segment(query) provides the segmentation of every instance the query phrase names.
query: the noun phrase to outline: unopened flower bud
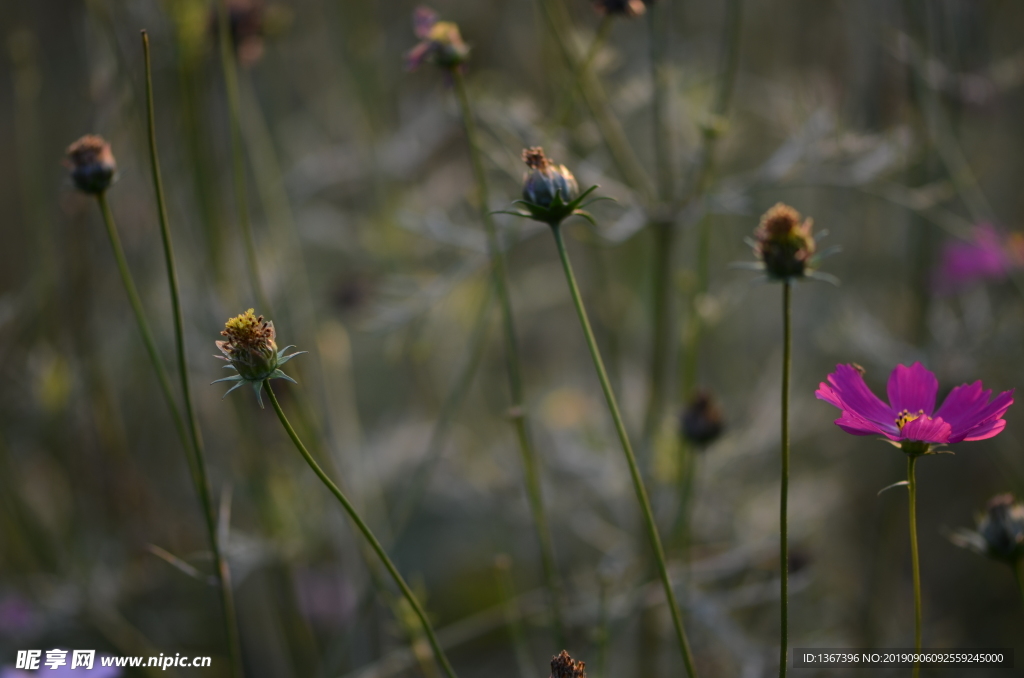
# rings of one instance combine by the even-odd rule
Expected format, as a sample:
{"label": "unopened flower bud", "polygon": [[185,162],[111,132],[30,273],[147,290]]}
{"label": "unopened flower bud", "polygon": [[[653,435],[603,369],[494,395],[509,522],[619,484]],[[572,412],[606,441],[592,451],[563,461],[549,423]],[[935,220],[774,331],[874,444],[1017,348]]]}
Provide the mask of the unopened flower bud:
{"label": "unopened flower bud", "polygon": [[706,447],[720,436],[724,428],[722,413],[710,392],[702,391],[696,394],[684,410],[680,418],[680,424],[681,432],[684,438],[699,448]]}
{"label": "unopened flower bud", "polygon": [[977,531],[984,541],[989,555],[996,559],[1014,562],[1024,554],[1024,505],[1015,501],[1012,494],[1003,494],[992,498],[986,508],[986,514],[979,522]]}
{"label": "unopened flower bud", "polygon": [[235,369],[237,374],[212,383],[231,381],[237,382],[225,395],[246,383],[252,386],[262,407],[261,392],[264,381],[276,378],[281,378],[296,383],[278,368],[292,358],[305,352],[284,355],[291,346],[278,350],[276,343],[276,332],[272,321],[265,320],[262,315],[256,316],[252,308],[244,313],[229,319],[221,333],[227,339],[214,342],[223,355],[218,357],[228,362],[228,367]]}
{"label": "unopened flower bud", "polygon": [[585,667],[585,662],[573,660],[567,651],[563,650],[561,653],[553,657],[551,661],[551,678],[586,678]]}
{"label": "unopened flower bud", "polygon": [[579,190],[577,182],[571,172],[563,165],[556,166],[545,155],[541,147],[526,148],[522,153],[522,158],[529,168],[524,176],[523,187],[523,199],[530,203],[549,209],[555,201],[557,195],[561,195],[561,202],[567,204],[571,202],[578,196]]}
{"label": "unopened flower bud", "polygon": [[796,210],[782,203],[778,203],[764,214],[755,233],[755,254],[763,262],[765,270],[769,277],[783,280],[803,276],[809,273],[809,261],[815,251],[815,242],[811,232],[813,222],[809,218],[801,222],[801,216]]}
{"label": "unopened flower bud", "polygon": [[463,41],[457,23],[440,21],[437,14],[427,7],[418,7],[414,14],[414,32],[421,41],[407,54],[406,60],[407,70],[414,70],[424,63],[430,63],[449,70],[462,66],[468,59],[470,47]]}
{"label": "unopened flower bud", "polygon": [[108,142],[100,136],[94,135],[85,135],[69,146],[66,152],[67,156],[65,163],[70,170],[72,179],[79,190],[89,194],[96,195],[104,193],[110,186],[116,173],[116,162]]}
{"label": "unopened flower bud", "polygon": [[627,17],[633,17],[638,16],[644,13],[646,9],[646,5],[652,4],[654,0],[594,0],[594,8],[601,14],[610,15],[619,15]]}

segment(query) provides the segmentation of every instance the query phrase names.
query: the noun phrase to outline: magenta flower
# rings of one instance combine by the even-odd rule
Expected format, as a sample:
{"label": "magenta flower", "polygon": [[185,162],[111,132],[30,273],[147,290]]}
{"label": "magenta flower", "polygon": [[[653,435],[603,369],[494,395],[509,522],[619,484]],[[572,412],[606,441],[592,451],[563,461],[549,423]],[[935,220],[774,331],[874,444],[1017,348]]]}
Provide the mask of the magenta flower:
{"label": "magenta flower", "polygon": [[939,265],[934,275],[933,288],[937,294],[952,294],[979,282],[990,281],[996,282],[1006,279],[1012,270],[1024,265],[1021,234],[1008,235],[990,224],[978,224],[972,230],[969,242],[957,240],[947,242],[943,249]]}
{"label": "magenta flower", "polygon": [[445,69],[461,68],[468,58],[470,49],[463,40],[457,25],[451,22],[440,21],[438,15],[433,10],[421,6],[415,10],[413,19],[414,33],[421,40],[406,56],[406,68],[411,71],[426,63],[432,63]]}
{"label": "magenta flower", "polygon": [[992,390],[983,390],[981,381],[955,387],[939,408],[935,409],[938,381],[934,374],[917,362],[911,366],[897,365],[889,379],[887,389],[889,404],[885,403],[870,391],[864,381],[861,370],[852,365],[838,365],[835,372],[828,376],[828,383],[821,383],[815,396],[841,409],[842,415],[835,423],[844,430],[855,435],[883,435],[895,443],[910,442],[922,443],[926,446],[991,438],[1001,432],[1007,423],[1001,418],[1013,401],[1013,390],[1003,392],[990,401]]}

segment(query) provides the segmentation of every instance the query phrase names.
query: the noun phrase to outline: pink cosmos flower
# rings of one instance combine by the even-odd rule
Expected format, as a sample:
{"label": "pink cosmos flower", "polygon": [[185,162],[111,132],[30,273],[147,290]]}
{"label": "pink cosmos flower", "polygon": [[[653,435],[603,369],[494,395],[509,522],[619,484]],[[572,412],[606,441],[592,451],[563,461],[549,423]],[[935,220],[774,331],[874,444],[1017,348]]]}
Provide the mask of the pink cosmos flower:
{"label": "pink cosmos flower", "polygon": [[883,435],[893,442],[909,441],[928,445],[988,439],[1001,432],[1007,423],[1001,418],[1013,401],[1013,390],[1003,392],[990,402],[991,390],[983,390],[981,381],[954,387],[939,408],[935,409],[938,381],[934,374],[918,362],[909,367],[898,364],[889,378],[887,389],[889,404],[885,403],[871,392],[864,381],[862,371],[853,365],[837,365],[836,371],[828,376],[828,383],[821,383],[815,395],[840,409],[843,415],[834,423],[853,435]]}

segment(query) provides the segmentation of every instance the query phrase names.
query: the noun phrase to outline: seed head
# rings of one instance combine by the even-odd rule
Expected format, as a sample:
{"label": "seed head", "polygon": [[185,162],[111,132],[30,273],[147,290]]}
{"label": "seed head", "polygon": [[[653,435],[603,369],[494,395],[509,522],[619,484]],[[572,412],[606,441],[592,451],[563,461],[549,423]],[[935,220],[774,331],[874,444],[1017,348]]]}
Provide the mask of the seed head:
{"label": "seed head", "polygon": [[681,432],[684,438],[692,443],[699,449],[704,448],[720,436],[724,428],[722,413],[710,392],[700,391],[691,400],[680,417]]}
{"label": "seed head", "polygon": [[551,661],[551,678],[586,678],[585,667],[585,662],[573,660],[567,651],[563,650],[561,653],[553,657]]}
{"label": "seed head", "polygon": [[253,309],[249,309],[244,313],[229,319],[220,334],[227,339],[215,341],[216,345],[223,355],[217,357],[229,362],[226,367],[235,369],[237,374],[212,383],[231,381],[237,382],[224,396],[247,382],[252,386],[262,407],[261,391],[264,382],[270,379],[281,378],[296,383],[278,368],[295,356],[305,352],[284,355],[291,346],[278,350],[276,343],[276,332],[272,321],[265,320],[262,315],[256,316]]}
{"label": "seed head", "polygon": [[542,147],[533,147],[522,150],[522,158],[530,170],[524,175],[523,186],[523,199],[530,203],[546,208],[550,208],[560,193],[562,203],[569,203],[576,199],[579,193],[578,185],[572,173],[563,165],[557,166],[546,157]]}
{"label": "seed head", "polygon": [[108,142],[99,135],[85,135],[67,148],[65,164],[71,171],[71,177],[78,189],[88,194],[97,195],[104,193],[112,183],[116,173],[116,162]]}
{"label": "seed head", "polygon": [[414,32],[421,41],[406,55],[406,65],[408,70],[414,70],[424,63],[430,63],[447,70],[461,67],[468,59],[470,47],[463,41],[457,23],[440,21],[438,15],[433,10],[422,6],[415,9],[413,21]]}
{"label": "seed head", "polygon": [[769,277],[781,280],[803,277],[809,272],[809,261],[816,248],[811,232],[813,221],[809,218],[801,222],[801,216],[796,210],[782,203],[778,203],[764,214],[755,233],[755,254],[763,263]]}

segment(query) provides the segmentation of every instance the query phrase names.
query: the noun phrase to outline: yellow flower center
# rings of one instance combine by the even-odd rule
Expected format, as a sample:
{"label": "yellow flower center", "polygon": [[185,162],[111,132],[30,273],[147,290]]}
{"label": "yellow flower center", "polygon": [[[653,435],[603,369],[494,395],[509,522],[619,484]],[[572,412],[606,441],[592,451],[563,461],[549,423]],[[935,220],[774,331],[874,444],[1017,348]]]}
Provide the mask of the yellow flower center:
{"label": "yellow flower center", "polygon": [[905,409],[899,413],[899,416],[894,420],[901,432],[905,425],[921,417],[925,416],[923,410],[920,410],[916,413],[911,413]]}

